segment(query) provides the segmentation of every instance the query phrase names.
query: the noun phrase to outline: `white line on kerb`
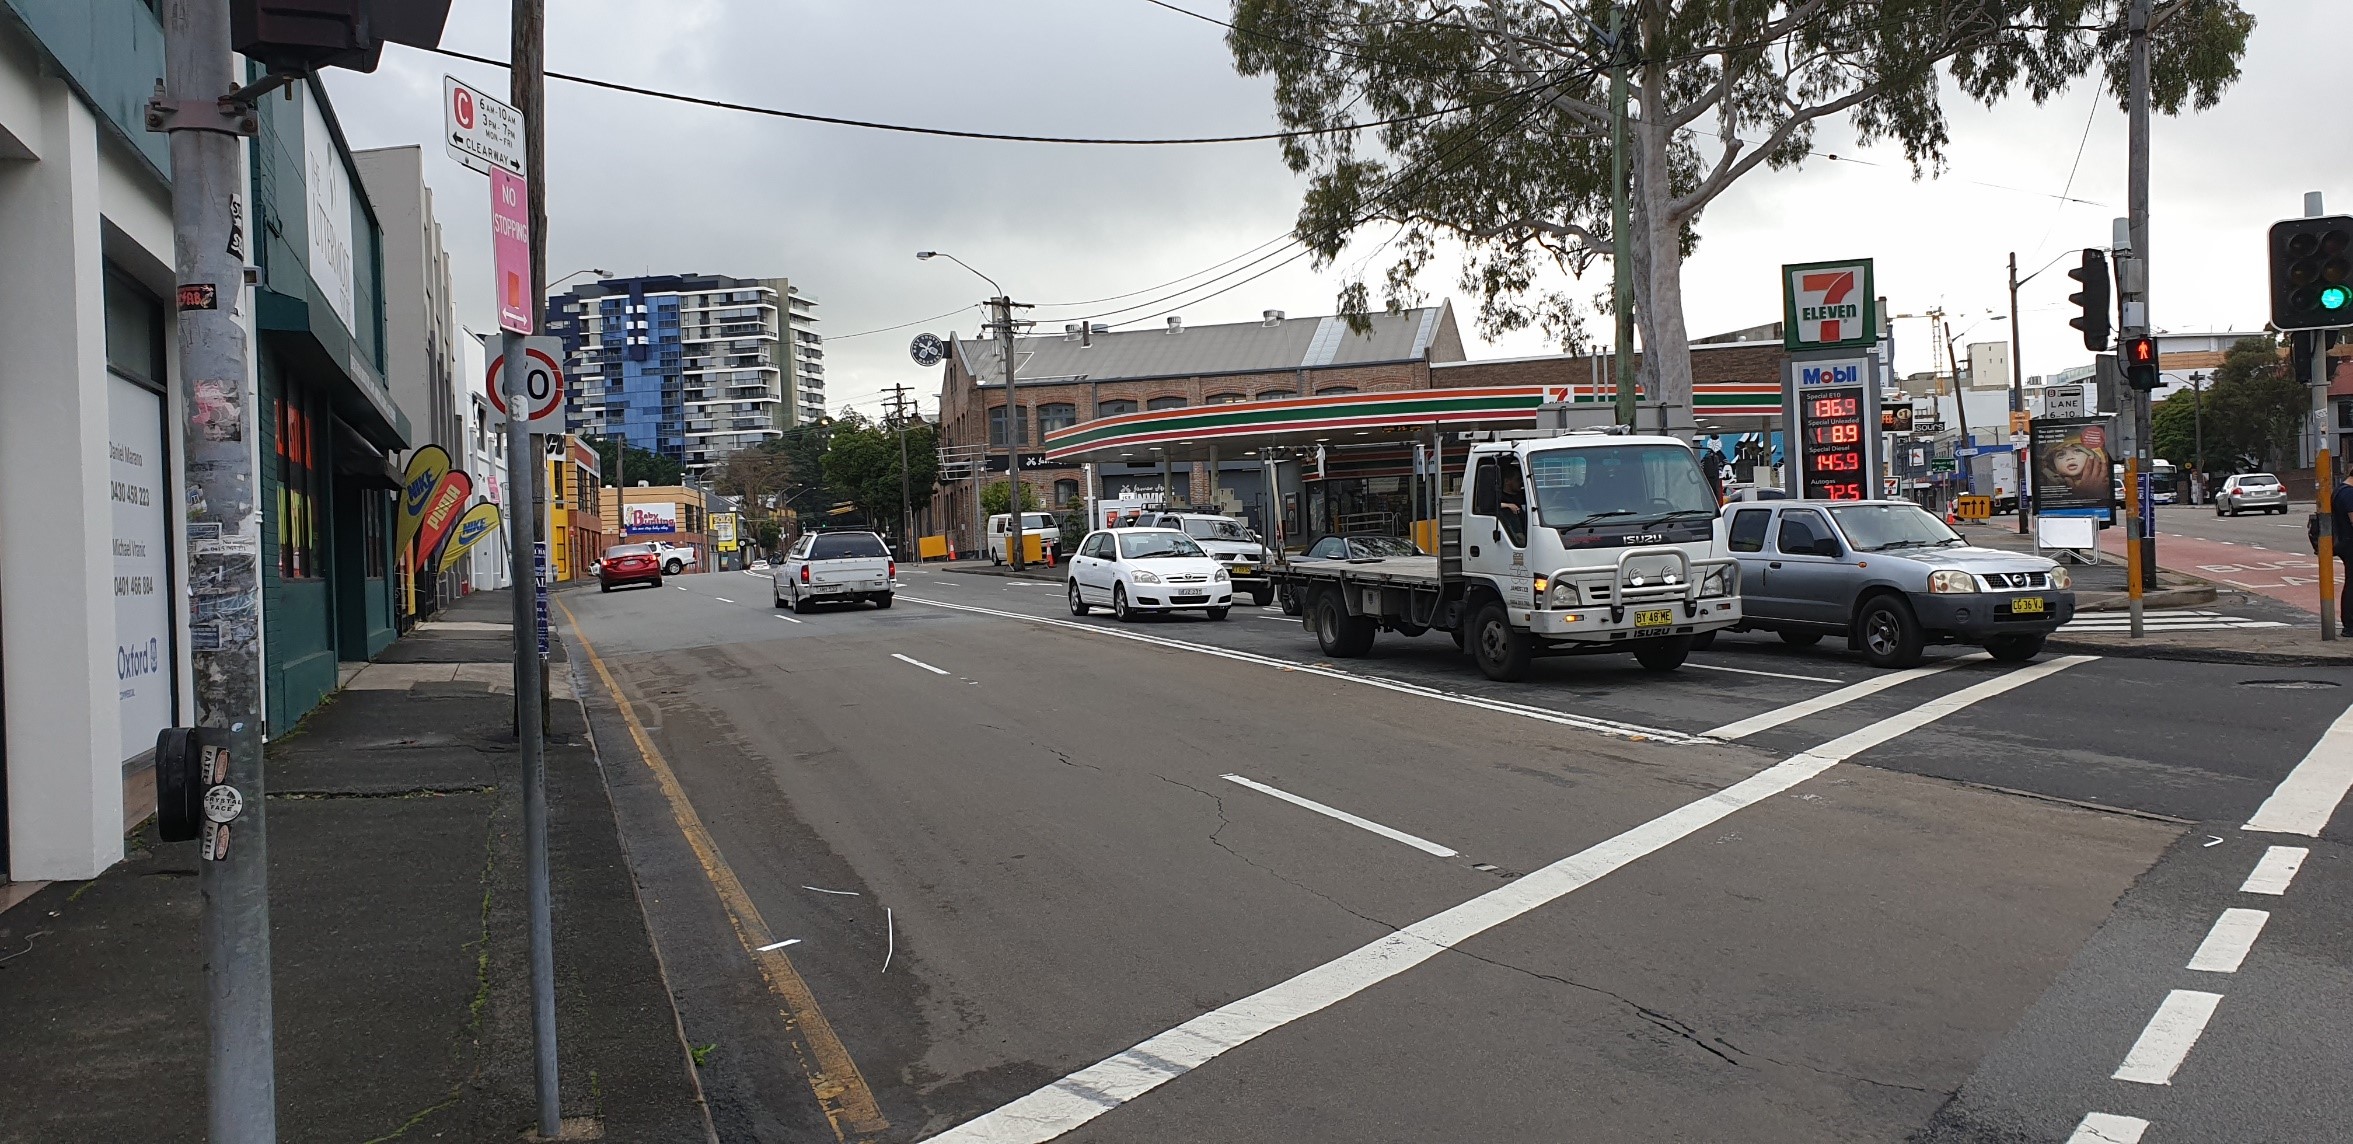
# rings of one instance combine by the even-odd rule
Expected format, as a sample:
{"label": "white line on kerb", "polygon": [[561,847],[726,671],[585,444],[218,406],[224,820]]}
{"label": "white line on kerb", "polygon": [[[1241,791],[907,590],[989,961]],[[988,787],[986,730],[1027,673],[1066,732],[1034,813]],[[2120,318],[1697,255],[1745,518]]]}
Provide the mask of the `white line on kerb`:
{"label": "white line on kerb", "polygon": [[2172,1075],[2181,1066],[2222,999],[2222,995],[2205,991],[2173,990],[2152,1017],[2114,1074],[2113,1079],[2153,1085],[2169,1085]]}
{"label": "white line on kerb", "polygon": [[2267,911],[2237,908],[2223,910],[2186,966],[2189,970],[2220,973],[2236,973],[2268,920]]}
{"label": "white line on kerb", "polygon": [[1839,683],[1844,681],[1835,678],[1811,676],[1709,664],[1703,664],[1686,661],[1684,667],[1695,669],[1810,682],[1827,683]]}
{"label": "white line on kerb", "polygon": [[1675,743],[1695,742],[1690,734],[1453,692],[1274,657],[1077,622],[909,596],[899,597],[929,606],[1022,621],[1244,662],[1514,715],[1605,734]]}
{"label": "white line on kerb", "polygon": [[798,944],[802,939],[787,939],[759,947],[755,952],[767,952],[786,947],[793,944]]}
{"label": "white line on kerb", "polygon": [[2319,836],[2353,784],[2353,708],[2340,715],[2242,828],[2247,830]]}
{"label": "white line on kerb", "polygon": [[2067,1144],[2138,1144],[2151,1122],[2142,1119],[2105,1113],[2094,1112],[2087,1115],[2068,1139]]}
{"label": "white line on kerb", "polygon": [[952,673],[899,653],[892,653],[891,657],[939,675],[948,675]]}
{"label": "white line on kerb", "polygon": [[1334,1005],[1508,921],[1550,903],[1753,804],[1777,796],[1849,758],[1977,703],[2094,657],[2064,657],[2028,666],[1937,698],[1787,760],[1739,782],[1252,995],[1236,1000],[931,1138],[937,1144],[1044,1144],[1263,1034]]}
{"label": "white line on kerb", "polygon": [[1402,843],[1439,857],[1457,857],[1458,851],[1329,806],[1235,774],[1224,774],[1221,778]]}
{"label": "white line on kerb", "polygon": [[1955,668],[1964,664],[1989,658],[1985,653],[1973,653],[1956,657],[1944,663],[1907,669],[1879,676],[1707,731],[1704,737],[1727,740],[1734,740],[1847,704],[1886,689]]}
{"label": "white line on kerb", "polygon": [[2241,892],[2281,895],[2286,892],[2309,852],[2306,847],[2270,846],[2241,887]]}
{"label": "white line on kerb", "polygon": [[688,590],[685,586],[678,586],[674,585],[675,590],[678,590],[683,592]]}

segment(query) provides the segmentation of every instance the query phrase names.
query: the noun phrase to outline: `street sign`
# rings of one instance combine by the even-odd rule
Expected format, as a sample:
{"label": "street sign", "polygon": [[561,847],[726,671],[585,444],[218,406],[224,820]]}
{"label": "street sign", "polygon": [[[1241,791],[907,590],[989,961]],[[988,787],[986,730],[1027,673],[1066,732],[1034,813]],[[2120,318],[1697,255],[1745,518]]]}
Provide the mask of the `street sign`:
{"label": "street sign", "polygon": [[2044,417],[2053,419],[2070,418],[2081,418],[2087,416],[2084,387],[2080,385],[2047,387],[2044,391]]}
{"label": "street sign", "polygon": [[1876,345],[1880,334],[1871,259],[1824,263],[1783,265],[1785,349],[1793,352]]}
{"label": "street sign", "polygon": [[936,335],[927,332],[916,335],[910,345],[911,359],[918,365],[927,368],[938,364],[945,358],[946,350],[944,342]]}
{"label": "street sign", "polygon": [[1957,471],[1957,462],[1949,458],[1934,458],[1929,461],[1929,470],[1933,473],[1953,473]]}
{"label": "street sign", "polygon": [[[528,421],[535,423],[560,418],[565,398],[565,383],[560,363],[563,347],[561,339],[554,337],[531,337],[523,340],[525,391],[529,399]],[[486,379],[487,398],[501,417],[508,413],[503,386],[504,353],[493,356],[489,366]]]}
{"label": "street sign", "polygon": [[445,141],[447,151],[463,165],[486,174],[499,169],[517,175],[525,174],[525,134],[522,114],[515,108],[445,74],[444,85]]}
{"label": "street sign", "polygon": [[1915,415],[1913,422],[1913,432],[1918,433],[1938,433],[1942,431],[1942,423],[1940,417]]}
{"label": "street sign", "polygon": [[527,180],[503,170],[492,171],[491,180],[494,268],[494,295],[498,309],[499,328],[503,330],[526,335],[533,333],[534,303],[532,281],[532,255]]}

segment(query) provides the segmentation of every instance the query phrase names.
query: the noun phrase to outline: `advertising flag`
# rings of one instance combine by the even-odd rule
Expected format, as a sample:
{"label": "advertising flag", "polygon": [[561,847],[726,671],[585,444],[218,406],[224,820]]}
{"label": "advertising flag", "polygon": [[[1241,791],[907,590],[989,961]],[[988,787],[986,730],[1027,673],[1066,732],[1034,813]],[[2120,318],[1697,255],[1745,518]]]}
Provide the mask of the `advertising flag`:
{"label": "advertising flag", "polygon": [[501,524],[501,514],[498,505],[482,503],[467,511],[451,532],[437,567],[438,572],[448,572],[465,553],[479,541],[497,530]]}
{"label": "advertising flag", "polygon": [[454,470],[445,475],[430,497],[421,518],[417,537],[420,566],[430,566],[442,542],[455,526],[472,494],[472,481],[464,471]]}
{"label": "advertising flag", "polygon": [[433,492],[453,467],[448,453],[438,445],[427,445],[415,451],[405,469],[401,491],[397,527],[398,550],[405,552],[416,535],[427,504]]}

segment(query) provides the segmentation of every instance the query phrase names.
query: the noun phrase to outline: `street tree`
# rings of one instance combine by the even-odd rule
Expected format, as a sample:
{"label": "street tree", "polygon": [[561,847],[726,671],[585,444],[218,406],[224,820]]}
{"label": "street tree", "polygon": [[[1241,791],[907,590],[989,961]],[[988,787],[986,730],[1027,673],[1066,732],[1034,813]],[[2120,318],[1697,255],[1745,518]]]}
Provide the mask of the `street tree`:
{"label": "street tree", "polygon": [[2204,420],[2208,464],[2217,472],[2266,469],[2277,472],[2296,463],[2298,432],[2311,400],[2308,387],[2292,378],[2279,344],[2268,336],[2245,338],[2233,344],[2205,387]]}
{"label": "street tree", "polygon": [[792,458],[776,441],[770,440],[735,451],[727,456],[718,471],[716,482],[718,490],[741,498],[748,514],[755,518],[768,515],[779,493],[793,484],[796,476]]}
{"label": "street tree", "polygon": [[614,437],[591,438],[592,444],[600,460],[602,479],[608,486],[623,478],[633,487],[641,481],[650,486],[678,485],[683,472],[681,461],[632,445],[626,449],[626,466],[622,465],[621,442]]}
{"label": "street tree", "polygon": [[[1011,498],[1006,481],[998,481],[983,487],[981,495],[981,501],[984,512],[990,515],[1006,513]],[[1024,482],[1021,486],[1022,511],[1034,511],[1042,509],[1043,504],[1036,490]]]}
{"label": "street tree", "polygon": [[[1488,337],[1533,326],[1568,348],[1585,340],[1583,303],[1545,280],[1548,273],[1581,274],[1611,249],[1611,137],[1609,0],[1236,0],[1228,43],[1240,74],[1272,77],[1277,116],[1286,129],[1317,132],[1283,142],[1286,164],[1311,179],[1293,231],[1320,269],[1335,262],[1360,233],[1387,240],[1382,303],[1392,311],[1420,302],[1419,279],[1446,242],[1461,244],[1460,288],[1478,300],[1477,330]],[[1817,131],[1842,122],[1860,144],[1898,144],[1917,177],[1944,171],[1948,141],[1947,92],[1990,106],[2019,93],[2040,105],[2095,68],[2120,101],[2126,89],[2124,0],[1623,0],[1630,75],[1631,266],[1644,380],[1667,401],[1690,407],[1691,379],[1681,277],[1705,207],[1758,167],[1793,168],[1815,153]],[[2153,37],[2153,104],[2166,114],[2212,106],[2235,78],[2254,19],[2233,0],[2163,0]],[[1360,326],[1372,300],[1361,269],[1342,284],[1337,305]],[[1374,119],[1378,128],[1331,130]]]}
{"label": "street tree", "polygon": [[871,422],[851,412],[834,421],[822,464],[825,482],[861,509],[869,522],[892,522],[891,531],[896,532],[902,519],[902,488],[915,497],[915,503],[927,503],[937,475],[937,454],[933,426],[918,422],[905,426],[906,483],[902,486],[900,432],[895,426]]}

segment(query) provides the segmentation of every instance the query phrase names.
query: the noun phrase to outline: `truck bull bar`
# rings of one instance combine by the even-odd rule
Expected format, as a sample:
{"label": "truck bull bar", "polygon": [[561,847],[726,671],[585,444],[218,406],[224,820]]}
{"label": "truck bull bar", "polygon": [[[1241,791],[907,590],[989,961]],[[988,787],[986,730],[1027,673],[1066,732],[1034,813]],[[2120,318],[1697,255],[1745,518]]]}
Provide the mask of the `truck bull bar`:
{"label": "truck bull bar", "polygon": [[[1681,600],[1685,619],[1696,619],[1704,581],[1717,568],[1731,569],[1728,595],[1738,594],[1738,561],[1732,558],[1716,558],[1694,561],[1679,547],[1663,545],[1625,549],[1613,565],[1572,566],[1557,570],[1548,577],[1547,599],[1538,606],[1550,606],[1550,594],[1565,583],[1573,586],[1578,578],[1607,574],[1611,577],[1610,612],[1612,624],[1621,623],[1629,606]],[[1657,583],[1628,584],[1628,562],[1664,556],[1673,558],[1677,568]]]}

